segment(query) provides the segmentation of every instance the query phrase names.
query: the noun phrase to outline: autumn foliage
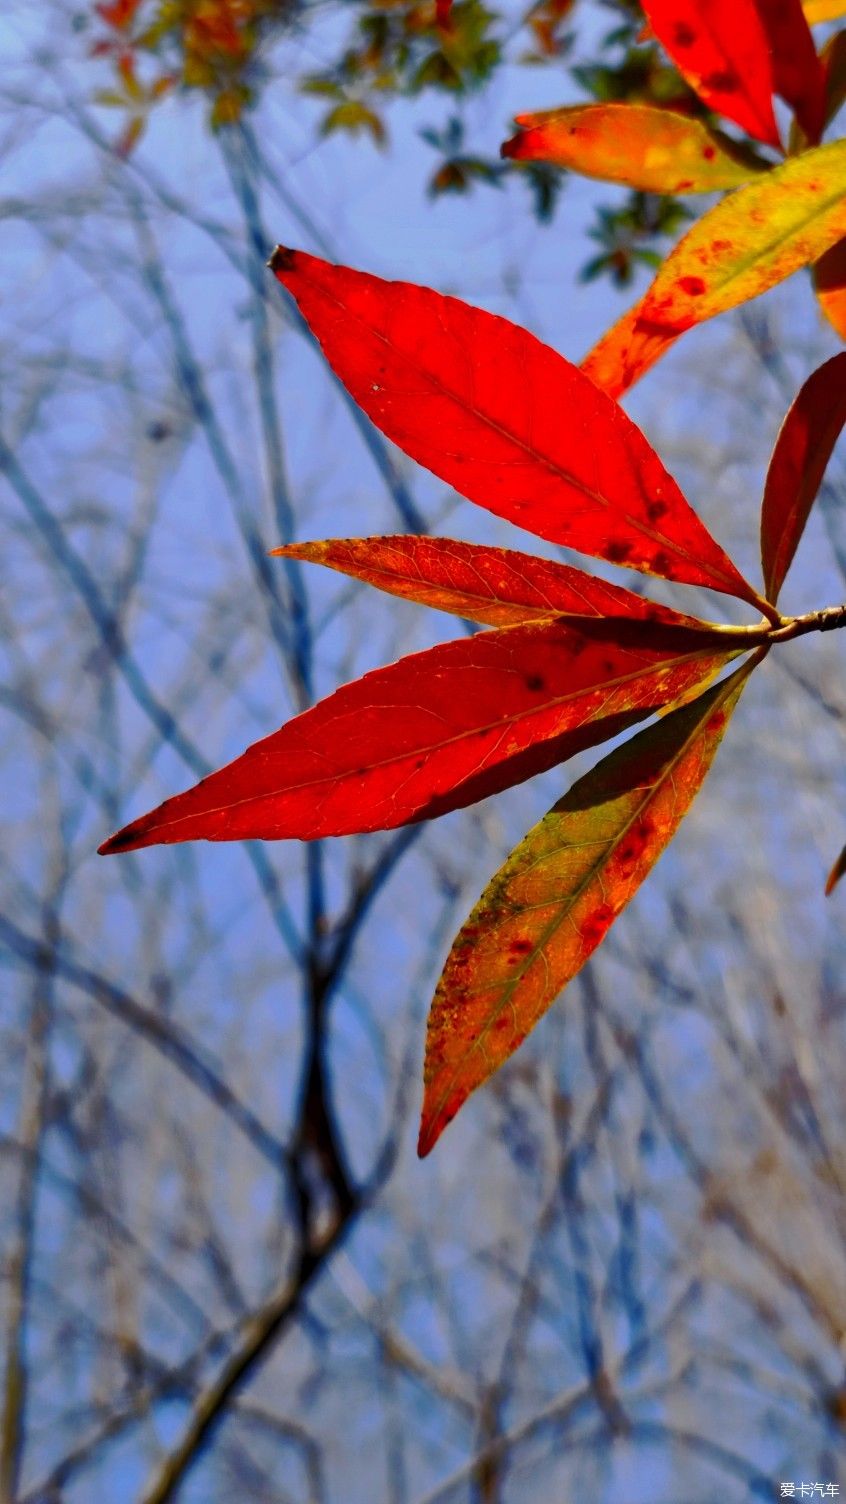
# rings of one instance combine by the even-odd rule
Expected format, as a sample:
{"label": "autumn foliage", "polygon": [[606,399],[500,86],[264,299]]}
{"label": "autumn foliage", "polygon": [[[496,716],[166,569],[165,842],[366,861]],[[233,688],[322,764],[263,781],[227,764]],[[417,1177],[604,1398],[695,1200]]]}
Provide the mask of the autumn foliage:
{"label": "autumn foliage", "polygon": [[[688,329],[763,292],[801,268],[813,267],[821,307],[837,331],[845,332],[846,141],[819,142],[844,97],[842,49],[835,37],[819,56],[808,25],[821,6],[748,0],[650,0],[643,6],[651,32],[707,109],[707,119],[641,103],[577,105],[518,118],[518,132],[502,149],[514,159],[550,162],[657,194],[729,192],[703,214],[665,260],[645,294],[578,367],[511,322],[424,287],[390,282],[278,246],[269,263],[349,393],[387,438],[471,501],[537,537],[648,575],[733,596],[760,619],[732,628],[677,612],[575,568],[520,552],[440,538],[400,536],[297,543],[274,551],[291,559],[319,563],[392,594],[478,623],[487,629],[400,660],[341,688],[207,778],[119,831],[100,850],[110,853],[193,839],[313,839],[395,827],[457,809],[527,779],[658,714],[571,787],[513,851],[458,932],[436,991],[428,1027],[420,1153],[425,1155],[466,1099],[515,1049],[592,953],[670,841],[704,780],[750,673],[780,640],[845,624],[846,608],[829,608],[798,619],[779,612],[779,594],[846,416],[846,353],[808,376],[785,419],[770,461],[761,508],[762,590],[747,581],[702,523],[650,444],[615,401]],[[777,95],[794,114],[786,144],[772,102]],[[438,26],[450,26],[449,6],[438,6]]]}

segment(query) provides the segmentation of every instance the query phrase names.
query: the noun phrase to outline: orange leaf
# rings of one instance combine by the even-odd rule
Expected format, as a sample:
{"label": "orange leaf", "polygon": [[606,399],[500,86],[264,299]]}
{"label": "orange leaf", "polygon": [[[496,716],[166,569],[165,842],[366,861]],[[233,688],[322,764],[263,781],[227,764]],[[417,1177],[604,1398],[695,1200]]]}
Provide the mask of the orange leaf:
{"label": "orange leaf", "polygon": [[838,141],[808,151],[771,170],[767,175],[733,192],[704,215],[670,253],[644,297],[599,342],[583,362],[582,370],[614,397],[628,389],[685,330],[757,296],[820,256],[846,233],[846,141]]}
{"label": "orange leaf", "polygon": [[643,316],[646,300],[645,296],[630,309],[606,332],[583,360],[581,368],[588,377],[611,397],[618,398],[656,363],[675,342],[683,331],[649,325]]}
{"label": "orange leaf", "polygon": [[815,263],[812,272],[815,290],[821,311],[840,338],[846,341],[846,239],[841,239]]}
{"label": "orange leaf", "polygon": [[686,80],[710,108],[739,124],[748,134],[778,149],[781,145],[771,102],[774,86],[771,58],[762,21],[754,0],[642,0],[651,29]]}
{"label": "orange leaf", "polygon": [[511,322],[423,287],[387,281],[279,247],[270,262],[278,278],[294,297],[334,371],[374,423],[406,452],[474,502],[543,537],[632,568],[730,593],[757,605],[759,599],[701,523],[645,439],[618,406],[557,353]]}
{"label": "orange leaf", "polygon": [[570,790],[525,837],[490,883],[455,940],[436,991],[428,1023],[424,1077],[425,1087],[418,1153],[425,1157],[468,1096],[494,1073],[516,1049],[598,945],[669,843],[705,778],[751,667],[747,666],[682,709],[672,712],[613,752]]}
{"label": "orange leaf", "polygon": [[573,106],[516,116],[520,132],[500,148],[503,157],[551,162],[590,177],[624,183],[643,191],[666,194],[708,192],[737,186],[770,166],[699,120],[650,105],[613,103]]}
{"label": "orange leaf", "polygon": [[829,360],[808,378],[788,411],[777,438],[767,473],[761,513],[761,549],[766,593],[769,600],[775,603],[821,484],[829,459],[846,420],[846,352]]}
{"label": "orange leaf", "polygon": [[613,735],[703,682],[746,642],[723,637],[717,650],[714,633],[583,617],[577,624],[548,620],[485,632],[412,655],[345,686],[246,751],[234,761],[128,826],[101,846],[102,854],[185,840],[304,839],[389,828],[435,816],[497,792]]}
{"label": "orange leaf", "polygon": [[397,535],[356,539],[336,539],[287,545],[273,550],[272,554],[320,564],[364,581],[388,593],[490,626],[505,626],[539,618],[568,615],[627,618],[702,629],[706,624],[569,566],[511,550],[488,547],[457,540],[413,535]]}
{"label": "orange leaf", "polygon": [[803,0],[803,10],[807,21],[811,25],[837,19],[846,15],[846,0]]}

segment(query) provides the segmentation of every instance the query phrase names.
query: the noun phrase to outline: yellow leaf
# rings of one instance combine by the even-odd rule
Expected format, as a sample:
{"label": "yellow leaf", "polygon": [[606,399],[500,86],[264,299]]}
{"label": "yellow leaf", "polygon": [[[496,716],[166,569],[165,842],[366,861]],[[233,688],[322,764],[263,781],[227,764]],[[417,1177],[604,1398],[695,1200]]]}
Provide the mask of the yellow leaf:
{"label": "yellow leaf", "polygon": [[761,294],[803,266],[816,261],[846,233],[846,141],[837,141],[792,158],[763,177],[727,196],[695,224],[670,254],[642,300],[602,337],[581,365],[586,374],[615,398],[628,389],[684,331]]}

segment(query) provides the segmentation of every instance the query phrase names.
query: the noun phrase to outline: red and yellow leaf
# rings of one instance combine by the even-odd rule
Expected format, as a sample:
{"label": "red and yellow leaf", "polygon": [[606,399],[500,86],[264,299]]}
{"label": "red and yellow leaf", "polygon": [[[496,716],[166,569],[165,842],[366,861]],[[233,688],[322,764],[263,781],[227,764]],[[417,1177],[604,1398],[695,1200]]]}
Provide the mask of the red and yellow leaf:
{"label": "red and yellow leaf", "polygon": [[803,266],[816,261],[846,233],[846,141],[839,141],[809,150],[726,197],[699,220],[670,253],[644,297],[599,342],[582,363],[583,372],[615,398],[630,387],[684,331],[765,292]]}
{"label": "red and yellow leaf", "polygon": [[609,737],[704,682],[746,642],[708,632],[583,617],[577,626],[550,619],[481,633],[407,657],[343,687],[243,753],[236,760],[118,832],[100,848],[102,854],[188,840],[309,839],[390,828],[437,815],[495,793]]}
{"label": "red and yellow leaf", "polygon": [[557,353],[511,322],[424,287],[384,280],[278,247],[271,261],[274,272],[295,299],[336,374],[379,429],[415,459],[474,502],[544,538],[626,566],[682,582],[708,586],[758,604],[757,596],[700,522],[642,434],[620,408]]}
{"label": "red and yellow leaf", "polygon": [[502,145],[501,155],[518,160],[550,162],[587,176],[630,185],[636,189],[659,194],[701,193],[734,188],[770,166],[698,119],[649,105],[613,103],[573,106],[516,116],[519,133]]}
{"label": "red and yellow leaf", "polygon": [[846,239],[841,239],[817,261],[813,268],[813,281],[819,306],[826,319],[842,340],[846,341]]}
{"label": "red and yellow leaf", "polygon": [[830,457],[846,420],[846,352],[829,360],[808,378],[788,411],[777,438],[767,473],[761,512],[761,552],[767,599],[775,603],[817,495]]}
{"label": "red and yellow leaf", "polygon": [[741,126],[748,134],[778,149],[781,144],[771,102],[774,86],[771,59],[764,27],[754,0],[642,0],[651,29],[686,80],[710,108]]}
{"label": "red and yellow leaf", "polygon": [[317,563],[363,581],[390,594],[490,626],[507,626],[534,619],[569,615],[626,618],[701,629],[708,625],[572,567],[516,551],[430,536],[394,535],[379,537],[328,540],[285,545],[271,554]]}
{"label": "red and yellow leaf", "polygon": [[749,671],[749,664],[681,710],[675,710],[616,750],[576,784],[524,838],[488,886],[456,938],[435,993],[427,1030],[424,1099],[418,1153],[425,1156],[470,1094],[512,1054],[597,947],[672,838],[705,777]]}
{"label": "red and yellow leaf", "polygon": [[825,70],[816,50],[800,0],[755,0],[763,24],[771,54],[775,91],[793,110],[806,138],[815,145],[819,140],[825,122]]}

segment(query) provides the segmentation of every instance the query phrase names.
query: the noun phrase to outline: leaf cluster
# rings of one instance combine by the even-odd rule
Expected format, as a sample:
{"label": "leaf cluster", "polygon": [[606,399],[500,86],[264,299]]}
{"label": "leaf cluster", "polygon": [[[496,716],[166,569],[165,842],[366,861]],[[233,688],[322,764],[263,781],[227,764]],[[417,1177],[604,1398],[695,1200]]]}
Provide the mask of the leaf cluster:
{"label": "leaf cluster", "polygon": [[[782,615],[777,600],[846,414],[846,354],[836,356],[807,380],[786,417],[770,463],[761,509],[762,592],[748,581],[703,524],[645,437],[597,381],[515,324],[427,288],[382,279],[279,246],[269,262],[346,389],[385,436],[467,498],[540,538],[646,574],[732,596],[763,616],[759,623],[733,628],[677,612],[574,568],[521,553],[448,539],[403,536],[291,544],[275,551],[291,560],[319,563],[393,594],[479,623],[489,629],[410,656],[342,687],[218,771],[117,832],[100,849],[107,854],[196,839],[315,839],[395,827],[428,819],[499,792],[658,715],[563,796],[512,853],[456,936],[436,992],[428,1027],[420,1152],[425,1155],[468,1096],[513,1052],[598,945],[674,835],[708,771],[748,676],[780,640],[846,624],[846,607],[795,618]],[[842,235],[843,143],[812,148],[780,169],[750,168],[706,139],[702,172],[753,173],[754,179],[707,213],[659,272],[656,283],[695,306],[751,296]],[[709,284],[705,259],[693,290],[689,243],[699,247],[708,220],[742,229],[741,243],[724,242],[729,274]],[[812,234],[798,187],[812,184],[820,221]],[[772,256],[770,225],[786,222],[787,259]],[[643,129],[624,145],[633,172],[644,153]],[[802,237],[789,236],[797,211],[804,216]],[[687,122],[700,151],[702,125]]]}
{"label": "leaf cluster", "polygon": [[[818,143],[846,93],[842,49],[836,37],[820,57],[798,0],[646,0],[649,27],[703,107],[687,111],[650,102],[600,102],[521,116],[505,157],[629,184],[663,231],[679,224],[674,194],[723,192],[660,265],[649,290],[577,368],[517,325],[427,288],[382,279],[279,246],[269,263],[349,393],[386,437],[468,499],[540,538],[648,575],[729,595],[761,614],[758,623],[734,628],[680,613],[570,567],[510,550],[419,536],[327,540],[278,548],[287,559],[319,563],[395,595],[477,622],[488,629],[406,658],[342,687],[224,767],[117,832],[100,849],[107,854],[195,839],[313,839],[385,829],[425,820],[499,792],[658,715],[575,784],[521,842],[492,880],[454,941],[435,994],[428,1026],[420,1152],[426,1154],[466,1099],[514,1050],[597,947],[674,835],[708,771],[749,675],[781,640],[846,625],[846,606],[790,618],[779,611],[778,598],[846,416],[846,353],[809,375],[788,412],[772,453],[761,505],[762,590],[747,580],[702,523],[652,447],[615,401],[690,327],[753,298],[803,267],[822,261],[821,306],[841,333],[846,226],[846,140]],[[464,152],[459,122],[431,143],[449,151],[456,180],[485,176],[485,166]],[[627,281],[626,251],[610,220],[601,224],[602,264]],[[434,16],[443,44],[474,6],[443,2]],[[795,114],[786,153],[772,107],[778,93]],[[717,114],[758,142],[756,149],[712,123]],[[841,855],[829,876],[830,891],[846,866]]]}

